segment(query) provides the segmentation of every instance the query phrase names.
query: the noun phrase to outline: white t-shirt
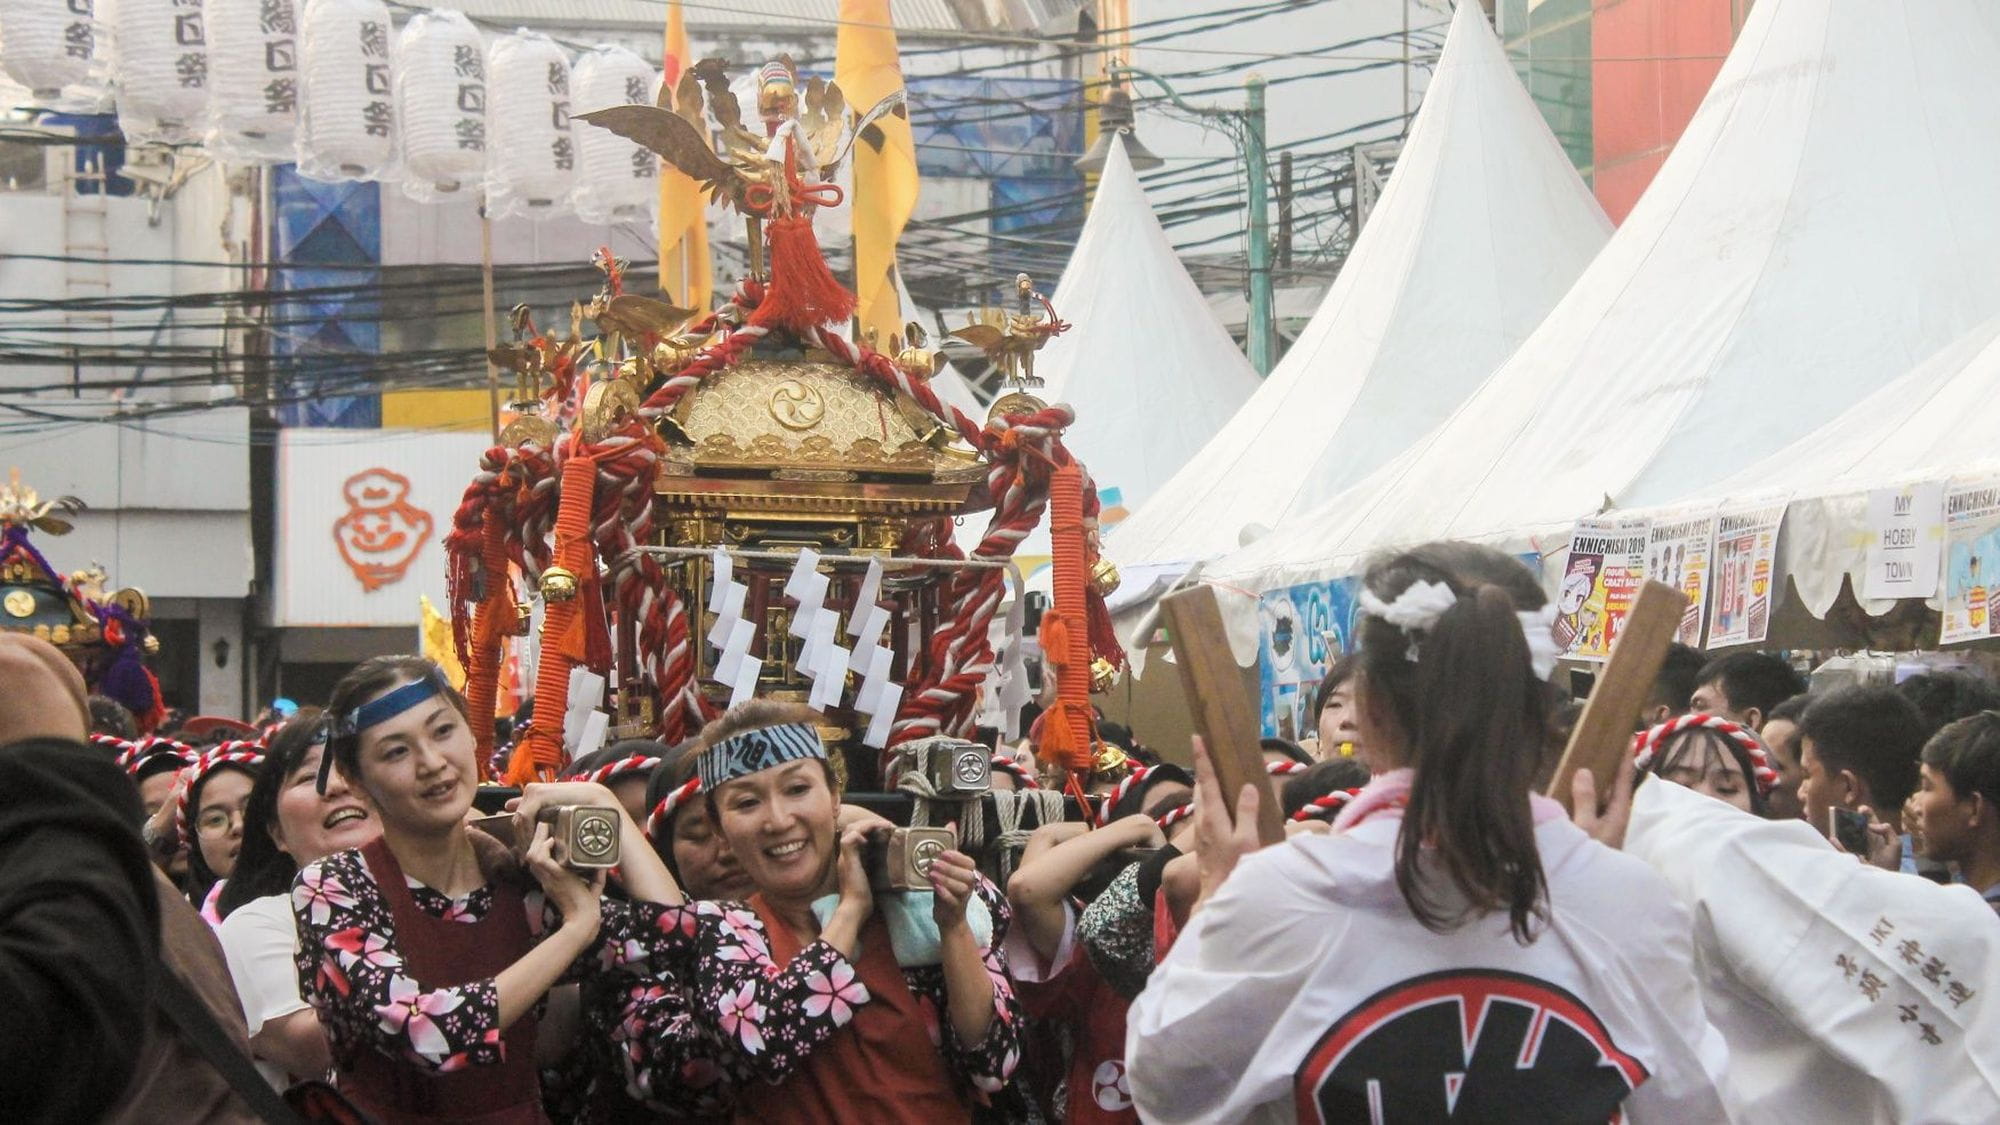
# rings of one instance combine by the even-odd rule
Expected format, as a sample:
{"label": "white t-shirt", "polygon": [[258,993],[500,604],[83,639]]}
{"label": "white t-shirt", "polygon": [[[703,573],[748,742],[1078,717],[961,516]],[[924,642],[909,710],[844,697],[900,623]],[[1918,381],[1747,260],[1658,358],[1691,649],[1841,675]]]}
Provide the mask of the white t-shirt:
{"label": "white t-shirt", "polygon": [[[225,918],[217,931],[244,1013],[248,1034],[254,1037],[265,1023],[308,1007],[300,994],[295,956],[298,935],[288,893],[257,898],[237,908]],[[289,1076],[279,1067],[258,1059],[257,1068],[279,1090],[289,1085]]]}
{"label": "white t-shirt", "polygon": [[1650,868],[1591,840],[1564,819],[1543,819],[1535,836],[1549,888],[1549,920],[1529,946],[1514,941],[1503,913],[1435,934],[1414,921],[1394,882],[1393,855],[1401,817],[1385,812],[1335,836],[1300,836],[1248,856],[1180,936],[1128,1013],[1127,1064],[1141,1119],[1159,1123],[1352,1120],[1605,1121],[1700,1123],[1728,1120],[1716,1084],[1727,1065],[1727,1050],[1704,1016],[1691,962],[1690,919]]}

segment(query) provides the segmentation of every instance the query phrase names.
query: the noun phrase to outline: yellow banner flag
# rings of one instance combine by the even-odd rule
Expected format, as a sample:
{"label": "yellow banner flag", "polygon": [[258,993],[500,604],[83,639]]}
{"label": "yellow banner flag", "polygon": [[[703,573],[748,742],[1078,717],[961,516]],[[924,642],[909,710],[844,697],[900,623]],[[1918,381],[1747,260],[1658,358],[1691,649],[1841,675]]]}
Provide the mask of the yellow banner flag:
{"label": "yellow banner flag", "polygon": [[458,659],[451,621],[439,613],[427,595],[420,594],[421,636],[422,655],[440,668],[452,686],[462,690],[467,682],[466,674]]}
{"label": "yellow banner flag", "polygon": [[[696,181],[663,160],[659,180],[659,251],[660,287],[672,304],[706,313],[712,306],[712,271],[706,219],[706,199]],[[664,36],[664,82],[667,91],[674,90],[683,72],[693,63],[687,37],[682,6],[679,0],[670,0]]]}
{"label": "yellow banner flag", "polygon": [[[856,273],[857,313],[864,338],[872,329],[880,347],[887,347],[889,335],[903,329],[894,271],[896,245],[914,207],[919,187],[913,135],[906,109],[900,108],[880,118],[857,140],[853,150],[852,222]],[[903,89],[895,30],[891,21],[889,0],[840,0],[835,77],[849,107],[861,115]]]}

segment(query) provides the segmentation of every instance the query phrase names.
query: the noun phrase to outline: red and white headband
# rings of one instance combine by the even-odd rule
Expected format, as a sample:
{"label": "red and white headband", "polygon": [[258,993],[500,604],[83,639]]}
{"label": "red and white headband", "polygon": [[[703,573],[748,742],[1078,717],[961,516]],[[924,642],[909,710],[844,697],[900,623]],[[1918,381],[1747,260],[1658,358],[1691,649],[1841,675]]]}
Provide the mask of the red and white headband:
{"label": "red and white headband", "polygon": [[1744,750],[1752,769],[1752,780],[1761,795],[1768,795],[1781,778],[1772,766],[1768,754],[1760,740],[1746,727],[1718,716],[1702,713],[1693,713],[1677,717],[1634,736],[1632,746],[1635,767],[1641,771],[1647,770],[1659,750],[1667,741],[1684,732],[1699,729],[1711,730],[1727,738]]}
{"label": "red and white headband", "polygon": [[183,764],[183,768],[196,762],[200,755],[193,747],[173,739],[159,736],[148,736],[132,742],[127,742],[103,736],[92,736],[99,745],[124,747],[116,761],[130,774],[136,774],[144,762],[158,755],[166,754],[179,758]]}
{"label": "red and white headband", "polygon": [[226,765],[248,768],[261,767],[265,760],[262,744],[247,740],[236,740],[219,744],[200,754],[187,769],[186,782],[180,788],[175,814],[176,832],[183,843],[192,846],[195,839],[189,831],[188,808],[190,797],[208,775],[216,769]]}
{"label": "red and white headband", "polygon": [[1302,773],[1310,767],[1304,763],[1289,759],[1266,762],[1267,774],[1274,776],[1287,776]]}
{"label": "red and white headband", "polygon": [[1195,804],[1192,800],[1173,809],[1156,818],[1156,823],[1163,832],[1170,830],[1173,826],[1192,815],[1195,810]]}
{"label": "red and white headband", "polygon": [[1291,820],[1301,822],[1318,820],[1331,822],[1345,806],[1361,792],[1359,788],[1338,790],[1316,797],[1292,814]]}
{"label": "red and white headband", "polygon": [[991,770],[1008,774],[1014,778],[1021,789],[1037,789],[1041,787],[1030,772],[1017,761],[1009,757],[996,754],[990,757]]}
{"label": "red and white headband", "polygon": [[691,777],[684,783],[661,798],[648,815],[645,825],[646,836],[657,844],[664,844],[668,842],[663,834],[665,827],[674,815],[701,791],[700,777]]}
{"label": "red and white headband", "polygon": [[662,761],[658,756],[633,755],[605,765],[586,774],[571,775],[567,780],[607,784],[620,777],[653,769]]}
{"label": "red and white headband", "polygon": [[1111,812],[1134,787],[1140,785],[1157,767],[1149,765],[1137,765],[1119,782],[1115,788],[1101,798],[1096,817],[1095,827],[1103,827],[1108,823]]}

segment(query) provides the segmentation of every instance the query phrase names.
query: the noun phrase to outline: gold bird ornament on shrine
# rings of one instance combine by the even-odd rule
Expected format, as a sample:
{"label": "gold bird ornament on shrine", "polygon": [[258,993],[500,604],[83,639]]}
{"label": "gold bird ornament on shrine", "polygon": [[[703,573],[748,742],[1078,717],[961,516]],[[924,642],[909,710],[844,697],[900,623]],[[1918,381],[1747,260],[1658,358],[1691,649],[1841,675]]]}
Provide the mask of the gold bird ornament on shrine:
{"label": "gold bird ornament on shrine", "polygon": [[0,524],[30,527],[52,535],[67,535],[75,526],[65,517],[82,512],[87,507],[79,497],[66,495],[43,501],[34,489],[22,483],[18,468],[11,468],[9,486],[0,490]]}

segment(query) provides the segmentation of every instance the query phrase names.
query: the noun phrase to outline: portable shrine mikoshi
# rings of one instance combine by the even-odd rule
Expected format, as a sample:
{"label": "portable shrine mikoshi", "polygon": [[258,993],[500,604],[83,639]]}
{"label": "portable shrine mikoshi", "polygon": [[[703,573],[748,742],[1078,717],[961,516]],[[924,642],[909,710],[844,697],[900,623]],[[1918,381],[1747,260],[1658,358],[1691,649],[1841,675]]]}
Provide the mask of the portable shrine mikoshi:
{"label": "portable shrine mikoshi", "polygon": [[142,734],[150,733],[165,716],[158,682],[143,658],[159,649],[150,629],[150,603],[143,591],[127,588],[106,593],[106,572],[97,565],[62,576],[31,541],[31,530],[61,537],[74,529],[69,517],[85,509],[82,501],[69,495],[46,500],[21,482],[18,470],[11,470],[7,484],[0,488],[0,629],[33,635],[56,646],[78,667],[91,691],[114,699],[131,711]]}
{"label": "portable shrine mikoshi", "polygon": [[[519,378],[518,416],[484,457],[448,537],[454,626],[481,745],[488,747],[502,641],[526,633],[530,606],[517,598],[510,571],[530,576],[544,606],[533,690],[536,720],[504,771],[511,784],[554,775],[563,765],[573,669],[607,677],[618,729],[678,742],[735,698],[788,697],[817,705],[853,785],[874,786],[889,747],[936,734],[969,735],[985,690],[1016,709],[1027,697],[1017,633],[1002,673],[988,633],[1005,598],[1013,551],[1049,510],[1056,553],[1057,595],[1039,636],[1055,686],[1041,745],[1079,778],[1097,757],[1090,690],[1107,688],[1124,662],[1103,603],[1117,572],[1098,556],[1096,489],[1061,439],[1073,412],[1034,398],[1033,353],[1067,327],[1023,275],[1010,310],[986,309],[955,335],[987,351],[1003,369],[1008,389],[983,422],[943,404],[927,383],[938,363],[914,324],[882,348],[844,335],[855,301],[828,269],[812,229],[812,211],[842,200],[831,176],[850,146],[885,114],[904,112],[899,99],[850,115],[837,88],[814,79],[801,90],[787,60],[760,71],[760,133],[747,128],[719,59],[694,66],[659,106],[627,105],[577,115],[647,146],[747,220],[750,273],[713,313],[682,309],[624,290],[623,264],[603,251],[604,291],[573,310],[567,338],[541,332],[517,309],[514,341],[492,357]],[[991,510],[989,530],[968,559],[952,543],[955,518]]]}

